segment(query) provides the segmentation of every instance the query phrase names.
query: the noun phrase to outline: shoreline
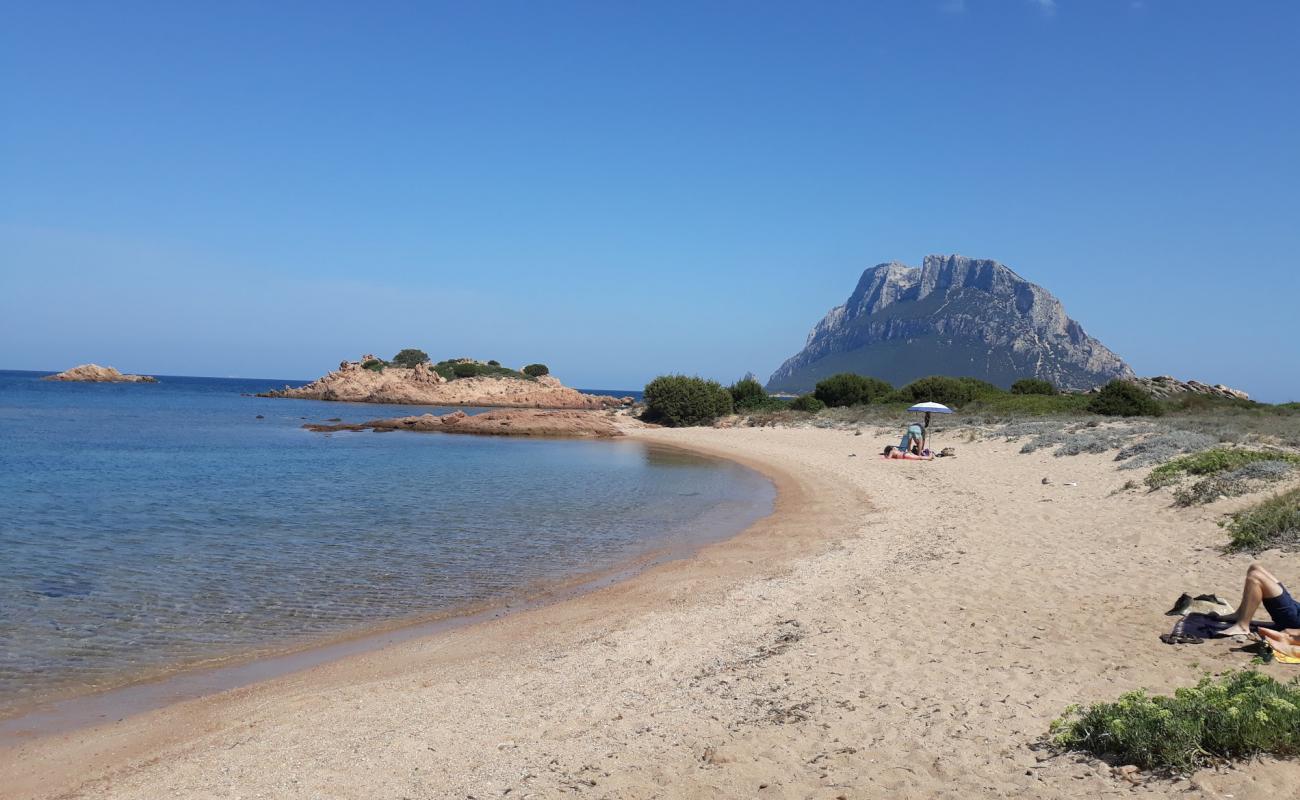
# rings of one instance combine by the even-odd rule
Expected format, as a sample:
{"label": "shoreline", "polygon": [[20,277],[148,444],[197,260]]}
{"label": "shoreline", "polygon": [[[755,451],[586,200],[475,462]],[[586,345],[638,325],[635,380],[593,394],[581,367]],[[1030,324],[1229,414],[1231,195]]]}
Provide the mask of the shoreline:
{"label": "shoreline", "polygon": [[[109,689],[43,699],[15,714],[0,717],[0,772],[18,780],[0,788],[0,798],[25,797],[49,788],[49,772],[23,770],[34,750],[63,749],[71,738],[98,748],[97,739],[111,740],[114,753],[142,753],[163,743],[178,743],[149,729],[145,721],[154,717],[203,717],[228,694],[242,698],[275,692],[277,683],[309,680],[313,672],[347,669],[350,662],[361,662],[403,645],[432,643],[452,633],[469,633],[501,621],[591,599],[607,591],[636,593],[638,582],[653,582],[657,571],[684,566],[706,551],[754,533],[800,496],[791,476],[765,462],[690,443],[657,441],[631,429],[622,441],[638,440],[648,446],[736,463],[761,475],[774,485],[773,509],[739,530],[698,536],[684,546],[666,545],[602,570],[587,572],[547,584],[523,595],[384,625],[280,651],[235,656],[217,665],[193,667],[143,678]],[[135,729],[123,736],[113,729],[124,724]]]}
{"label": "shoreline", "polygon": [[[343,659],[250,686],[0,752],[1,796],[127,798],[238,796],[290,798],[543,797],[581,793],[594,797],[937,798],[1127,796],[1134,788],[1093,759],[1041,749],[1048,725],[1071,703],[1108,700],[1137,687],[1162,692],[1195,682],[1202,672],[1247,667],[1250,659],[1220,641],[1173,648],[1156,639],[1173,623],[1163,612],[1180,591],[1227,593],[1238,587],[1249,557],[1221,555],[1217,520],[1233,503],[1179,510],[1165,493],[1114,493],[1133,472],[1118,473],[1110,455],[1019,454],[1019,441],[952,439],[959,457],[931,462],[886,461],[873,456],[885,430],[747,429],[651,429],[636,437],[733,458],[780,480],[775,512],[742,533],[624,581],[571,599]],[[1300,762],[1263,759],[1247,767],[1200,771],[1189,781],[1140,776],[1145,794],[1202,798],[1274,798],[1300,782]],[[1300,554],[1271,552],[1264,557],[1283,574],[1300,573]],[[1283,664],[1258,668],[1281,679],[1294,674]]]}
{"label": "shoreline", "polygon": [[[741,534],[772,512],[738,515],[719,533],[705,533],[681,542],[672,537],[646,551],[602,568],[587,570],[561,579],[533,581],[510,594],[398,619],[377,622],[317,639],[278,646],[270,645],[183,663],[160,665],[100,688],[62,686],[38,693],[32,700],[0,710],[0,751],[16,743],[93,727],[106,718],[120,719],[259,683],[356,655],[361,655],[409,640],[436,636],[451,630],[474,626],[500,617],[569,600],[636,577],[664,563],[691,558],[702,549]],[[641,442],[651,449],[685,453],[721,461],[740,462],[679,444]],[[773,504],[778,491],[771,477],[751,465],[740,464],[773,483]],[[740,519],[752,517],[748,524],[738,525]],[[712,518],[713,509],[700,519]],[[635,437],[620,437],[624,443]]]}

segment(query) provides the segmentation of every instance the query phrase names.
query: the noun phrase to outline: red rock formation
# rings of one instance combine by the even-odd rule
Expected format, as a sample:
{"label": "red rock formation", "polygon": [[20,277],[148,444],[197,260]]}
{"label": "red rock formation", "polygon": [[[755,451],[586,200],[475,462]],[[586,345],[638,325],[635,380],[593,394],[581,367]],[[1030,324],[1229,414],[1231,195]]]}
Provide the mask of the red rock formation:
{"label": "red rock formation", "polygon": [[123,374],[113,367],[103,367],[92,363],[78,366],[60,373],[44,377],[43,380],[54,381],[156,383],[157,379],[151,376]]}

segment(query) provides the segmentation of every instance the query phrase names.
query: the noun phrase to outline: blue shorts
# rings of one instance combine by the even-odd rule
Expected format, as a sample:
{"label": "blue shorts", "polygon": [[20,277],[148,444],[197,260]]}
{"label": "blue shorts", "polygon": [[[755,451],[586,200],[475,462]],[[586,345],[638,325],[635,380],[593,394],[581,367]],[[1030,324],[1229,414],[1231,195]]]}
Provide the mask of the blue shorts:
{"label": "blue shorts", "polygon": [[1279,596],[1271,598],[1263,598],[1263,605],[1275,624],[1284,629],[1300,628],[1300,606],[1283,585],[1282,592]]}

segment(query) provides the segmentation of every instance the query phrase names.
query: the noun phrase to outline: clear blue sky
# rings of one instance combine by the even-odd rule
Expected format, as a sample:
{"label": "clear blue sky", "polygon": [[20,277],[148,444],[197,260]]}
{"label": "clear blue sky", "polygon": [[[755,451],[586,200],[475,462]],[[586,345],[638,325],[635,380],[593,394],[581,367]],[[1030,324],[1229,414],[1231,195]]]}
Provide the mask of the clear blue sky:
{"label": "clear blue sky", "polygon": [[929,252],[997,258],[1062,298],[1068,312],[1139,371],[1234,384],[1267,401],[1300,400],[1300,69],[1295,53],[1300,3],[1173,0],[943,0],[904,2],[21,3],[4,0],[0,39],[0,368],[57,369],[88,361],[159,373],[314,378],[345,358],[418,346],[441,358],[468,355],[516,364],[544,360],[568,384],[633,389],[658,372],[683,371],[730,381],[751,370],[763,377],[801,347],[808,328],[849,294],[863,268],[891,259],[916,264]]}

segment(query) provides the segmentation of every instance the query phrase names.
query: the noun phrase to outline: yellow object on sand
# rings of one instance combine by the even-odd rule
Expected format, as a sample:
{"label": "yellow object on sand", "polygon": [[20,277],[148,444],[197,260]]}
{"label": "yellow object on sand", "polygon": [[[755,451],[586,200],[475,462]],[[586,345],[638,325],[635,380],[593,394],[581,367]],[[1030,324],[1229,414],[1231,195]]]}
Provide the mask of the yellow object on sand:
{"label": "yellow object on sand", "polygon": [[1300,657],[1285,654],[1279,651],[1270,641],[1270,646],[1273,650],[1274,660],[1279,663],[1290,664],[1300,664]]}

